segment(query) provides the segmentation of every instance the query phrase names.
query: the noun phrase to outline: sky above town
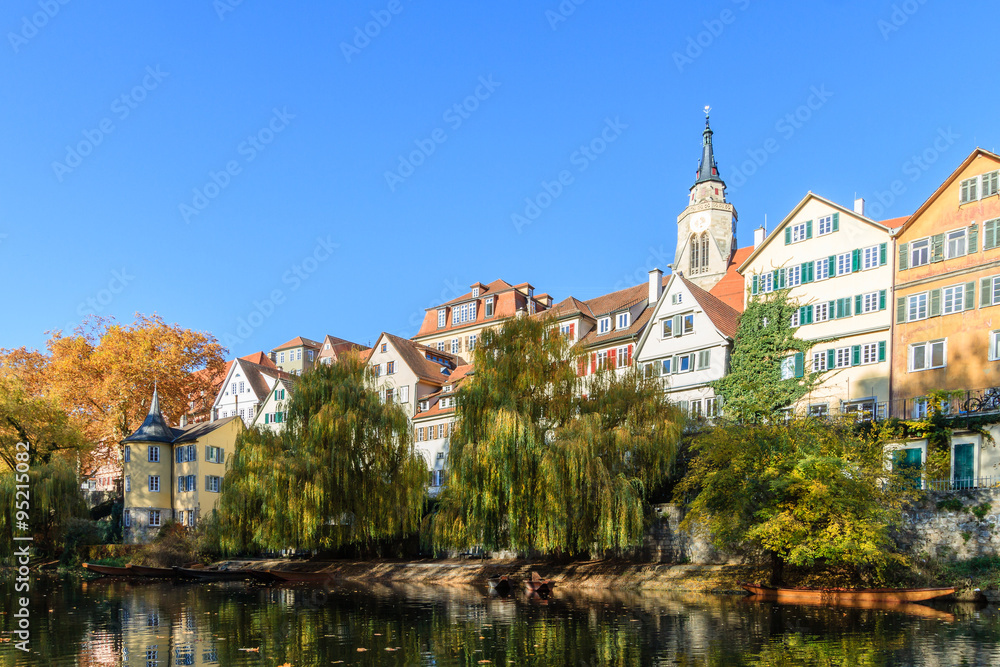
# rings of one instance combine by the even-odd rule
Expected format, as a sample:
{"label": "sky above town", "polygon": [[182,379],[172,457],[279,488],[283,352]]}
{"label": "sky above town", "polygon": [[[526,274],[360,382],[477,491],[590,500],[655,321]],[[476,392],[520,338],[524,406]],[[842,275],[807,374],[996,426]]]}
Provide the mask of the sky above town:
{"label": "sky above town", "polygon": [[673,262],[677,227],[700,156],[705,105],[710,105],[716,157],[738,215],[738,245],[751,245],[755,227],[774,228],[810,190],[849,207],[862,196],[875,220],[903,216],[914,211],[975,147],[1000,148],[996,48],[987,29],[1000,25],[1000,5],[994,2],[831,0],[803,3],[724,0],[693,2],[570,0],[485,2],[186,0],[166,3],[10,0],[0,5],[0,147],[0,277],[6,286],[0,324],[0,348],[43,348],[51,330],[71,330],[92,313],[131,323],[137,311],[217,336],[233,356],[270,349],[298,335],[320,340],[326,333],[368,345],[382,332],[414,336],[427,308],[461,295],[475,282],[528,282],[557,301],[571,295],[585,299],[645,281],[648,270]]}

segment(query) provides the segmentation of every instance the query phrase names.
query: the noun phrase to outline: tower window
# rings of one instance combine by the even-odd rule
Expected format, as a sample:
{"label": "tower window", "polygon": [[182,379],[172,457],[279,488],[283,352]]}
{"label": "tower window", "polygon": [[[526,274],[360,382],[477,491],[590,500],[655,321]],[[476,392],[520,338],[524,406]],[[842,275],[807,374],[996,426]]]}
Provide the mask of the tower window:
{"label": "tower window", "polygon": [[690,262],[690,274],[694,275],[708,272],[708,236],[707,232],[702,232],[701,235],[692,234],[690,243],[691,247]]}

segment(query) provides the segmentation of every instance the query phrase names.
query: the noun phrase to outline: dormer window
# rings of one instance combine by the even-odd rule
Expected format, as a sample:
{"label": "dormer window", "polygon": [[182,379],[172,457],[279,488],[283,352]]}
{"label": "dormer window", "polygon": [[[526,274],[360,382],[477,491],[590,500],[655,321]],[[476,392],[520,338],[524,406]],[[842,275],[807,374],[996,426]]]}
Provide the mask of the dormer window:
{"label": "dormer window", "polygon": [[617,315],[616,328],[619,330],[627,329],[630,324],[630,312],[624,312]]}
{"label": "dormer window", "polygon": [[439,308],[438,311],[438,325],[437,323],[438,328],[445,328],[447,319],[446,316],[446,308]]}
{"label": "dormer window", "polygon": [[490,297],[485,300],[485,317],[489,318],[494,315],[494,301],[493,297]]}
{"label": "dormer window", "polygon": [[479,287],[475,287],[474,289],[473,287],[472,294],[473,298],[478,298],[480,294],[480,290]]}
{"label": "dormer window", "polygon": [[598,320],[598,334],[603,334],[608,333],[611,329],[611,317],[603,317]]}
{"label": "dormer window", "polygon": [[421,400],[419,404],[419,408],[421,412],[426,412],[429,408],[429,401],[425,400]]}

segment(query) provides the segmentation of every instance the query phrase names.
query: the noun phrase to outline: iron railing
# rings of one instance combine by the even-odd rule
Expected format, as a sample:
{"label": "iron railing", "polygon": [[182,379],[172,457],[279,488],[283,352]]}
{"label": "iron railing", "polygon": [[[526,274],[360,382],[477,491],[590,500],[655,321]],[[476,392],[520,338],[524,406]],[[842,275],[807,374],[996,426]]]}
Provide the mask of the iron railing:
{"label": "iron railing", "polygon": [[[941,412],[948,417],[978,416],[983,415],[1000,414],[1000,387],[988,387],[986,388],[954,391],[940,401]],[[921,419],[927,417],[935,408],[935,403],[926,396],[903,399],[895,399],[890,402],[889,412],[892,417],[906,420]]]}
{"label": "iron railing", "polygon": [[940,480],[924,480],[922,486],[925,490],[932,491],[950,491],[974,489],[996,489],[1000,488],[1000,477],[996,476],[987,476],[989,477],[969,478],[960,478]]}

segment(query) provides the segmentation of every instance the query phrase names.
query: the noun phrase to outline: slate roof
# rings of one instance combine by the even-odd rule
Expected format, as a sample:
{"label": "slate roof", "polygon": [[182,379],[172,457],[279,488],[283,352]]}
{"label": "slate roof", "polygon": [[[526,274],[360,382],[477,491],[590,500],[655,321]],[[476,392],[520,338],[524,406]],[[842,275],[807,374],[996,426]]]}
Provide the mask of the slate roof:
{"label": "slate roof", "polygon": [[186,428],[182,429],[173,429],[176,437],[172,444],[179,444],[193,442],[205,435],[231,422],[240,419],[237,415],[212,422],[203,422],[190,425]]}
{"label": "slate roof", "polygon": [[155,442],[167,444],[174,444],[192,442],[239,417],[232,417],[212,422],[203,422],[192,424],[184,428],[173,428],[168,425],[162,415],[159,405],[158,393],[155,389],[148,414],[142,425],[132,434],[123,440],[122,443],[141,442]]}

